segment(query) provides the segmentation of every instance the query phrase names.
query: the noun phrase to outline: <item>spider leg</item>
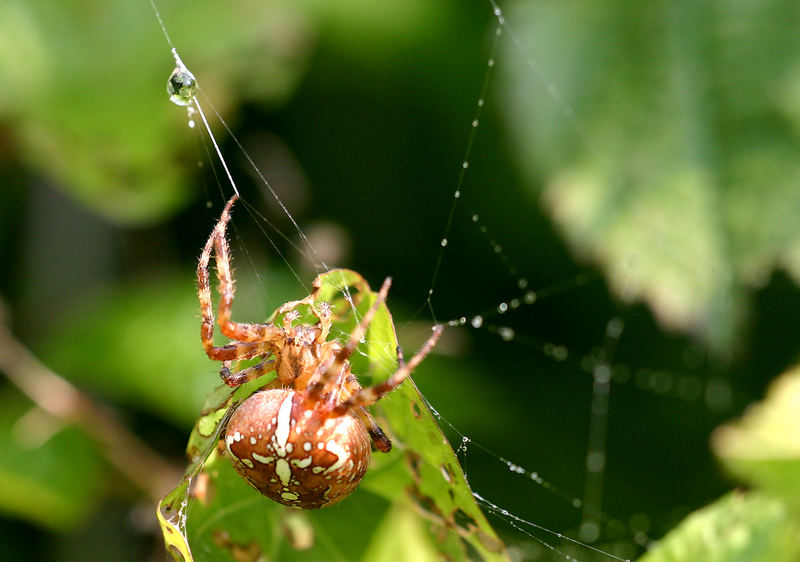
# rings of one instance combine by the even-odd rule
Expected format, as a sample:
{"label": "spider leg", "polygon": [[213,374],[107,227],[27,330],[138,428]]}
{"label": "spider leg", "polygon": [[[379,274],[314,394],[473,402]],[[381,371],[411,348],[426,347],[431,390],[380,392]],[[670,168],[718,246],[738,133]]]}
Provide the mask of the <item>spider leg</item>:
{"label": "spider leg", "polygon": [[220,346],[214,346],[212,341],[209,348],[206,338],[203,338],[203,342],[207,354],[212,360],[221,361],[243,360],[252,358],[261,355],[265,355],[273,352],[271,346],[265,345],[265,342],[240,342],[236,341]]}
{"label": "spider leg", "polygon": [[238,371],[231,371],[229,361],[225,362],[220,370],[220,375],[223,381],[227,386],[236,387],[255,379],[275,369],[275,359],[262,361],[257,364]]}
{"label": "spider leg", "polygon": [[390,378],[385,381],[360,390],[355,393],[346,400],[334,408],[334,413],[341,415],[355,408],[363,406],[367,406],[376,402],[386,394],[398,386],[424,358],[431,350],[438,340],[443,330],[442,325],[437,325],[434,329],[433,333],[418,352],[406,363],[399,368]]}
{"label": "spider leg", "polygon": [[363,407],[358,407],[353,410],[353,414],[363,422],[377,449],[382,452],[390,452],[392,445],[391,441],[386,435],[370,413]]}
{"label": "spider leg", "polygon": [[[362,421],[367,429],[377,449],[382,452],[389,452],[392,447],[392,442],[379,425],[371,414],[362,405],[353,409],[352,413]],[[398,345],[397,350],[398,368],[402,368],[405,364],[404,356],[402,348]]]}
{"label": "spider leg", "polygon": [[308,400],[315,401],[320,399],[326,386],[337,377],[342,375],[342,371],[348,358],[352,355],[365,333],[380,306],[386,299],[391,283],[391,278],[387,277],[384,281],[375,301],[360,322],[353,331],[347,344],[335,352],[333,361],[329,363],[320,361],[319,380],[309,388]]}
{"label": "spider leg", "polygon": [[[261,350],[266,343],[272,352],[279,351],[280,341],[285,334],[282,328],[267,324],[249,324],[232,322],[230,317],[234,294],[234,286],[231,274],[229,250],[225,234],[227,225],[230,219],[230,211],[238,196],[234,195],[227,203],[219,220],[206,243],[197,266],[198,295],[201,311],[201,338],[208,357],[217,360],[230,360],[244,358],[236,354],[236,350],[248,343],[256,342]],[[221,296],[218,311],[220,328],[223,334],[242,343],[218,347],[213,344],[214,316],[208,268],[212,249],[215,253],[217,274],[220,281],[219,291]]]}
{"label": "spider leg", "polygon": [[[352,394],[361,390],[356,378],[349,370],[349,365],[343,363],[341,368],[335,376],[331,376],[331,364],[336,360],[336,351],[332,352],[324,352],[328,357],[320,358],[320,367],[330,378],[328,383],[317,382],[310,386],[306,398],[308,405],[324,400],[324,407],[330,412],[341,399],[342,390],[346,392],[345,396],[352,396]],[[352,414],[364,424],[376,448],[382,452],[389,452],[392,446],[391,441],[386,435],[372,416],[363,406],[353,409]],[[331,390],[325,394],[326,388]]]}

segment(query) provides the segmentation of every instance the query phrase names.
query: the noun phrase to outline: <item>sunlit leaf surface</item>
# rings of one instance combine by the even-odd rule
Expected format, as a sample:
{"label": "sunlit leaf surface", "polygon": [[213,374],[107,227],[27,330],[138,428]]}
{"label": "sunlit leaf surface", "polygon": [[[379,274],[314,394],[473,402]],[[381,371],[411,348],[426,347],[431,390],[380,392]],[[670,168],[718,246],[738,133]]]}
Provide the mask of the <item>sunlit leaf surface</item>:
{"label": "sunlit leaf surface", "polygon": [[640,559],[641,562],[679,562],[692,561],[715,562],[794,562],[800,557],[800,543],[798,539],[798,520],[790,514],[785,504],[778,500],[755,493],[735,493],[724,497],[713,504],[692,514],[664,538],[659,543],[654,549]]}
{"label": "sunlit leaf surface", "polygon": [[[174,545],[173,553],[190,548],[195,560],[254,560],[263,555],[268,559],[296,560],[435,560],[444,555],[456,561],[477,556],[486,560],[505,559],[505,549],[476,504],[452,450],[410,379],[378,404],[374,411],[393,440],[394,448],[389,454],[374,453],[372,465],[360,487],[348,499],[326,509],[305,511],[288,509],[259,495],[242,480],[216,448],[218,436],[214,421],[225,417],[229,403],[235,404],[254,389],[215,394],[201,417],[190,440],[190,458],[194,459],[187,471],[187,478],[161,502],[160,513],[167,543]],[[356,324],[353,305],[361,318],[376,297],[359,275],[345,270],[333,270],[315,280],[315,301],[330,301],[334,307],[334,334],[344,339]],[[382,304],[365,338],[366,343],[353,357],[353,371],[361,376],[362,383],[387,377],[396,367],[397,343],[389,310]]]}
{"label": "sunlit leaf surface", "polygon": [[787,503],[800,513],[800,368],[796,368],[774,380],[764,401],[751,406],[737,422],[718,428],[714,433],[712,442],[715,452],[727,469],[739,478],[767,493]]}
{"label": "sunlit leaf surface", "polygon": [[800,280],[800,204],[798,147],[800,43],[796,30],[797,4],[790,0],[725,4],[724,10],[710,2],[679,7],[669,2],[634,2],[626,0],[596,4],[553,2],[518,3],[511,17],[520,41],[505,41],[507,64],[501,67],[502,89],[518,160],[576,255],[601,265],[613,289],[625,300],[645,300],[663,325],[700,335],[719,351],[731,351],[747,305],[746,290],[764,285],[774,269],[785,269]]}

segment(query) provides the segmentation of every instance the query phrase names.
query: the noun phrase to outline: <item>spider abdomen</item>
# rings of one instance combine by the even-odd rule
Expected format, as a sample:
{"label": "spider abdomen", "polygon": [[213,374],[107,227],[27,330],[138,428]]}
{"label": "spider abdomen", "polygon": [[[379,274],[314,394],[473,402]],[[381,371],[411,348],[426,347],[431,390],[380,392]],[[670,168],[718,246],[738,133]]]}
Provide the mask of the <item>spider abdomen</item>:
{"label": "spider abdomen", "polygon": [[226,430],[225,443],[234,466],[241,476],[264,495],[287,506],[310,509],[332,505],[349,495],[359,484],[367,470],[370,459],[370,438],[364,424],[350,415],[332,416],[324,412],[322,408],[308,408],[303,393],[288,389],[273,389],[256,393],[243,402],[232,415]]}

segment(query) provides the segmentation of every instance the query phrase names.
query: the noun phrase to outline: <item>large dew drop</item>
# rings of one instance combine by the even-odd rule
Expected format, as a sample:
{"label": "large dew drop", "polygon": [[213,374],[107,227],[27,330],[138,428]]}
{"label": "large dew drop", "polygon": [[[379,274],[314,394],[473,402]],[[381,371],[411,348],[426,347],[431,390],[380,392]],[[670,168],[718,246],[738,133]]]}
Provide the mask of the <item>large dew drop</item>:
{"label": "large dew drop", "polygon": [[186,106],[192,103],[197,91],[197,83],[194,75],[184,66],[180,65],[175,68],[168,81],[167,86],[167,92],[170,97],[170,101],[180,106]]}

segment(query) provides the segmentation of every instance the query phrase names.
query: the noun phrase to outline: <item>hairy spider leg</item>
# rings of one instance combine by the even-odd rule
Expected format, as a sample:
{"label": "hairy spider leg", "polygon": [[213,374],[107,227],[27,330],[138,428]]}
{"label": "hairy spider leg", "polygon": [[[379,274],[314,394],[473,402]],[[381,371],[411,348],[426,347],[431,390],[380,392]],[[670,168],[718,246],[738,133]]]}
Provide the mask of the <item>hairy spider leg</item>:
{"label": "hairy spider leg", "polygon": [[[319,377],[316,383],[309,387],[306,399],[311,403],[321,400],[327,388],[333,386],[334,390],[329,393],[326,406],[332,410],[340,399],[341,387],[346,390],[346,396],[350,396],[361,389],[355,377],[350,371],[348,359],[353,353],[360,342],[380,306],[386,299],[391,283],[391,278],[386,278],[373,304],[352,333],[347,344],[340,348],[326,348],[333,351],[333,361],[329,358],[320,361],[318,372],[315,378]],[[372,416],[365,408],[356,408],[353,413],[365,426],[377,449],[383,452],[391,451],[391,441],[386,435]],[[330,312],[319,314],[324,330],[327,319],[328,329],[330,322]]]}
{"label": "hairy spider leg", "polygon": [[[230,313],[234,296],[233,282],[231,277],[228,245],[225,236],[227,223],[230,219],[230,209],[238,197],[234,195],[227,203],[221,216],[204,247],[197,268],[198,295],[201,309],[201,337],[206,353],[211,359],[225,361],[250,358],[263,354],[274,352],[280,349],[280,341],[285,335],[281,328],[265,324],[242,324],[230,321]],[[213,342],[214,316],[208,268],[212,249],[215,253],[217,274],[220,281],[219,289],[221,296],[218,309],[220,329],[225,336],[238,341],[222,346],[215,346]]]}
{"label": "hairy spider leg", "polygon": [[230,219],[230,213],[233,203],[239,198],[235,194],[228,202],[213,233],[216,268],[219,281],[220,301],[217,312],[218,316],[217,320],[222,333],[229,338],[244,342],[261,341],[276,341],[275,352],[281,348],[280,342],[285,334],[282,328],[269,324],[255,324],[232,322],[231,317],[231,311],[234,299],[235,290],[230,267],[230,253],[226,235],[227,225]]}
{"label": "hairy spider leg", "polygon": [[334,360],[330,363],[320,361],[319,378],[309,390],[308,398],[313,401],[320,400],[326,387],[337,377],[341,375],[343,368],[349,373],[349,367],[348,358],[353,354],[380,306],[386,299],[391,283],[391,278],[387,277],[384,281],[375,301],[351,334],[347,344],[334,352]]}
{"label": "hairy spider leg", "polygon": [[334,413],[343,414],[354,408],[371,405],[395,388],[404,380],[432,349],[438,340],[443,330],[443,326],[437,325],[434,329],[432,334],[425,343],[411,359],[401,367],[387,380],[364,389],[358,391],[334,408]]}
{"label": "hairy spider leg", "polygon": [[[352,409],[350,412],[358,417],[366,427],[377,449],[382,452],[389,452],[392,447],[391,441],[373,417],[364,406],[359,406]],[[402,348],[398,345],[397,353],[398,368],[402,368],[405,364],[404,356]],[[358,390],[357,388],[354,393]]]}
{"label": "hairy spider leg", "polygon": [[230,368],[230,361],[225,361],[220,371],[220,375],[223,381],[227,386],[236,387],[255,379],[267,373],[275,370],[275,359],[262,361],[257,364],[238,371],[232,371]]}
{"label": "hairy spider leg", "polygon": [[352,410],[352,412],[365,426],[376,448],[380,451],[385,453],[390,451],[392,447],[391,441],[370,413],[363,407],[359,407]]}

